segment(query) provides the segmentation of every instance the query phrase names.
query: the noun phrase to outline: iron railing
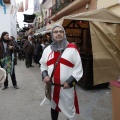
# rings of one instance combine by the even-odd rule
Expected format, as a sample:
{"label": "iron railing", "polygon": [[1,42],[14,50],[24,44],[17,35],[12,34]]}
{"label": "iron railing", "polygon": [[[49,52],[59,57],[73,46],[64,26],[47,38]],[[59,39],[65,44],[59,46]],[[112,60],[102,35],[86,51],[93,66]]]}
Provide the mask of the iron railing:
{"label": "iron railing", "polygon": [[51,16],[55,14],[59,11],[61,10],[75,0],[59,0],[61,1],[57,1],[52,7]]}

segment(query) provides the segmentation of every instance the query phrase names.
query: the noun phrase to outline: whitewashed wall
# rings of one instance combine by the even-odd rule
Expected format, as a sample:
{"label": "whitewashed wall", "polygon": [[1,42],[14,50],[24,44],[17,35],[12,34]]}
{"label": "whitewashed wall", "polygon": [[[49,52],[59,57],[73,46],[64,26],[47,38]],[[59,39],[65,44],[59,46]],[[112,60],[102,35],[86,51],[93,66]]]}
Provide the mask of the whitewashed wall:
{"label": "whitewashed wall", "polygon": [[45,13],[47,10],[47,17],[49,17],[49,8],[52,7],[52,0],[46,0],[46,1],[43,5],[43,10],[44,14],[43,12],[44,16],[44,20],[45,18]]}
{"label": "whitewashed wall", "polygon": [[17,8],[15,0],[11,0],[11,5],[15,6],[14,7],[13,12],[14,13],[10,14],[10,34],[16,38],[17,40],[17,29],[16,25],[17,19],[17,13],[16,8],[17,10],[16,6]]}
{"label": "whitewashed wall", "polygon": [[0,35],[1,37],[1,33],[5,31],[6,31],[10,33],[11,33],[10,30],[11,32],[10,27],[10,13],[9,15],[10,11],[10,6],[6,6],[7,10],[6,8],[6,14],[4,14],[4,11],[2,6],[0,6]]}
{"label": "whitewashed wall", "polygon": [[6,5],[6,14],[4,14],[4,11],[2,6],[0,6],[0,35],[1,37],[1,33],[5,31],[6,31],[9,33],[10,37],[11,35],[15,37],[16,39],[17,37],[16,22],[16,15],[14,11],[12,14],[10,14],[11,6],[12,5],[15,5],[15,1],[13,0],[11,0],[11,5],[10,5]]}

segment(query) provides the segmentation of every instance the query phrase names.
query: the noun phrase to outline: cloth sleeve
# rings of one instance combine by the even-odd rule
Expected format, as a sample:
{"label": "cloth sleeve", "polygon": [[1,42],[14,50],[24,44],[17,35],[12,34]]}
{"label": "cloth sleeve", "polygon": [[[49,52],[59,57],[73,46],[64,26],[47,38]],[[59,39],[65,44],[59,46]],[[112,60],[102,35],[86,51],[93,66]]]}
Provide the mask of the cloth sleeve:
{"label": "cloth sleeve", "polygon": [[77,49],[74,49],[73,56],[72,55],[73,60],[73,64],[74,64],[72,76],[76,79],[77,83],[79,81],[83,74],[83,71],[81,59],[79,52],[78,53]]}
{"label": "cloth sleeve", "polygon": [[47,58],[46,54],[46,50],[44,50],[41,58],[39,62],[41,65],[40,69],[42,74],[43,71],[48,71],[48,68],[46,64],[46,56]]}
{"label": "cloth sleeve", "polygon": [[72,76],[70,76],[67,80],[66,82],[68,83],[70,87],[71,87],[75,86],[77,82],[76,79]]}

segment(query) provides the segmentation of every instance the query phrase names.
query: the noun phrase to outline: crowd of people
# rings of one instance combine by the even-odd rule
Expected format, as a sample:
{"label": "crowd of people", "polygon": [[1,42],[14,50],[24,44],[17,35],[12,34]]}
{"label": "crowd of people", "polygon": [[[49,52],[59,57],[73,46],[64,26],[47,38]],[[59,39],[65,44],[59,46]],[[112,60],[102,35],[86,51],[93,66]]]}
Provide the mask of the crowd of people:
{"label": "crowd of people", "polygon": [[49,39],[45,37],[40,36],[36,36],[32,37],[31,35],[26,36],[28,37],[24,36],[22,37],[19,44],[18,57],[20,60],[24,60],[25,58],[25,64],[27,68],[31,67],[35,67],[32,65],[32,61],[33,62],[37,64],[39,64],[40,67],[39,61],[42,55],[44,49],[50,44],[51,44],[51,41],[49,37]]}
{"label": "crowd of people", "polygon": [[[26,68],[33,67],[32,62],[39,64],[40,67],[39,61],[42,55],[42,53],[45,47],[47,47],[50,40],[45,39],[47,38],[41,37],[40,38],[38,37],[29,35],[27,36],[23,36],[19,42],[16,40],[14,36],[9,36],[9,34],[8,32],[4,32],[1,34],[0,43],[0,64],[1,68],[3,68],[7,69],[7,73],[5,82],[4,83],[4,87],[1,89],[4,90],[8,88],[8,74],[10,73],[11,78],[12,82],[13,85],[15,89],[19,89],[19,86],[18,88],[16,79],[15,70],[15,65],[17,65],[17,60],[24,60],[25,58],[25,62]],[[9,65],[5,65],[7,66],[3,65],[7,62],[12,64],[12,67],[10,68],[4,68]],[[11,61],[8,60],[9,56],[11,59]],[[1,60],[4,60],[4,62],[1,62]],[[14,60],[11,58],[14,57]],[[7,61],[6,59],[7,57]]]}
{"label": "crowd of people", "polygon": [[15,66],[16,62],[13,58],[16,53],[17,48],[15,47],[17,47],[17,43],[14,41],[14,37],[12,35],[9,39],[9,34],[8,32],[4,32],[1,34],[0,43],[0,66],[6,70],[6,79],[4,83],[4,87],[1,89],[4,90],[8,88],[8,74],[9,72],[11,77],[12,83],[15,89],[19,89],[19,86],[18,88],[16,79],[15,70]]}
{"label": "crowd of people", "polygon": [[[63,27],[59,25],[55,25],[52,30],[51,33],[51,39],[50,37],[32,36],[31,35],[25,36],[22,37],[19,43],[18,44],[13,36],[9,37],[9,33],[7,32],[3,32],[0,39],[0,60],[1,60],[11,55],[11,59],[12,67],[10,71],[5,68],[3,63],[4,62],[0,61],[1,68],[4,68],[6,71],[6,81],[5,79],[3,90],[7,89],[8,87],[8,74],[10,74],[13,85],[15,89],[20,89],[17,85],[16,77],[15,72],[15,65],[17,65],[17,54],[18,52],[18,57],[20,60],[24,60],[25,58],[25,62],[26,68],[34,67],[32,63],[34,62],[35,63],[40,65],[43,82],[46,83],[50,82],[52,83],[51,90],[52,88],[51,97],[51,119],[54,120],[58,120],[58,116],[60,111],[64,113],[66,115],[67,119],[68,120],[75,120],[75,113],[79,113],[79,108],[75,86],[82,76],[83,72],[81,60],[79,52],[77,48],[74,44],[68,42],[67,40],[65,31]],[[13,53],[15,59],[12,59],[13,57]],[[51,77],[53,73],[53,78],[51,78]]]}

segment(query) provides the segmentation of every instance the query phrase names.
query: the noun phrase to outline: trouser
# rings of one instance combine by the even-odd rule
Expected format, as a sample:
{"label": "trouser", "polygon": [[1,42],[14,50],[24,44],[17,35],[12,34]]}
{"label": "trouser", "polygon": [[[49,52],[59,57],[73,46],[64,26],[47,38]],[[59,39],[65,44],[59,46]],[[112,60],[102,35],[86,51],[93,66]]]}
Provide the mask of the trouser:
{"label": "trouser", "polygon": [[34,55],[34,61],[37,65],[37,55]]}
{"label": "trouser", "polygon": [[52,120],[58,120],[58,118],[59,112],[51,108],[51,116]]}
{"label": "trouser", "polygon": [[[17,84],[15,72],[15,68],[13,68],[13,70],[12,74],[10,74],[13,86],[16,86]],[[6,76],[6,81],[5,79],[4,86],[7,87],[8,85],[8,73]]]}
{"label": "trouser", "polygon": [[14,60],[14,65],[17,65],[17,52],[15,52],[14,57],[15,57]]}
{"label": "trouser", "polygon": [[26,56],[25,54],[26,58],[25,62],[26,66],[28,66],[32,65],[32,54],[26,53]]}

